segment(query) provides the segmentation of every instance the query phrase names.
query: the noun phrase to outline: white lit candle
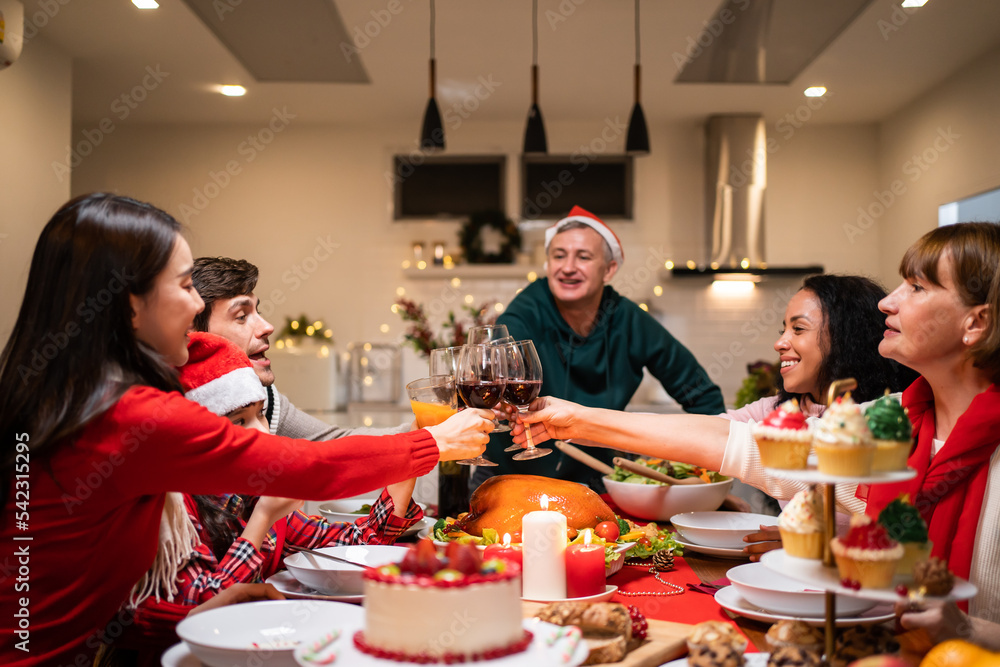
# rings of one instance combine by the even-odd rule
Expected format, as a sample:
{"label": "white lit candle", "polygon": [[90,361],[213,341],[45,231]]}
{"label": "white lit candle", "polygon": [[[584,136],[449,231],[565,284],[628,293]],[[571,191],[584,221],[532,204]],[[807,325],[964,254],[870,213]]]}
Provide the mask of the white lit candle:
{"label": "white lit candle", "polygon": [[528,600],[557,600],[566,598],[566,585],[565,552],[567,544],[567,518],[559,512],[547,511],[548,497],[542,494],[541,501],[542,511],[536,511],[525,514],[522,521],[523,571],[522,575],[523,595]]}

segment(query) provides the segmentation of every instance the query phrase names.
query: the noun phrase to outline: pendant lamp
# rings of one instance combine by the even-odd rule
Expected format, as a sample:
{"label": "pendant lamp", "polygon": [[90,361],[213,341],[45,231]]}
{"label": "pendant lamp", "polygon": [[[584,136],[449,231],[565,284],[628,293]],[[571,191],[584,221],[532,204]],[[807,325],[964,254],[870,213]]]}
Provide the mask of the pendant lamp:
{"label": "pendant lamp", "polygon": [[420,148],[425,151],[436,151],[445,149],[445,139],[441,115],[435,98],[436,80],[435,37],[435,0],[430,0],[430,49],[429,72],[429,98],[423,120],[420,139]]}
{"label": "pendant lamp", "polygon": [[634,104],[631,114],[627,131],[626,146],[626,153],[632,155],[647,155],[650,151],[649,136],[646,122],[640,101],[641,79],[640,50],[640,13],[639,0],[635,0],[635,46],[636,50],[634,72]]}
{"label": "pendant lamp", "polygon": [[532,35],[533,52],[532,61],[532,103],[528,116],[524,138],[523,153],[547,153],[547,139],[542,116],[538,101],[538,58],[537,54],[538,48],[537,21],[537,0],[533,0]]}

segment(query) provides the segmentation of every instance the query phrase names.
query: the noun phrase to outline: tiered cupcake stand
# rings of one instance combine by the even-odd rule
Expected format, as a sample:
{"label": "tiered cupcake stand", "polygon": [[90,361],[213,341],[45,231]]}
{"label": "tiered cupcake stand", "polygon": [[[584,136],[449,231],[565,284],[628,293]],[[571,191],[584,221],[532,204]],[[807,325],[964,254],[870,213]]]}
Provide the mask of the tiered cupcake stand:
{"label": "tiered cupcake stand", "polygon": [[[784,575],[825,591],[825,651],[828,659],[833,655],[836,621],[836,595],[842,595],[893,603],[908,599],[896,593],[895,586],[901,583],[911,587],[912,582],[898,579],[894,580],[892,588],[880,589],[855,589],[842,586],[829,542],[836,535],[835,510],[835,494],[836,484],[866,484],[871,485],[900,482],[912,479],[917,473],[912,469],[877,473],[864,477],[848,477],[823,474],[816,469],[790,470],[767,468],[766,472],[771,476],[823,486],[825,522],[824,551],[822,561],[791,557],[783,549],[766,552],[760,561],[766,566]],[[954,588],[945,599],[954,600],[969,599],[975,595],[977,589],[971,583],[956,577]]]}

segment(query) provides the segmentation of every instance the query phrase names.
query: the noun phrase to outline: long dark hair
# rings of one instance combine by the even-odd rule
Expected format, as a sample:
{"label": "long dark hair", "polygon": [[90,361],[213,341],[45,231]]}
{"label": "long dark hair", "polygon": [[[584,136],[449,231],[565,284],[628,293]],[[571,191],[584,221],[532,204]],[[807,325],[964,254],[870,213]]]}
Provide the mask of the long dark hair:
{"label": "long dark hair", "polygon": [[[134,335],[129,295],[146,295],[166,265],[182,228],[171,216],[150,205],[117,195],[98,193],[78,197],[65,204],[44,227],[35,248],[19,315],[0,359],[0,432],[7,436],[1,469],[6,473],[14,461],[13,433],[28,433],[32,455],[43,458],[54,445],[77,434],[83,426],[112,406],[131,385],[144,384],[167,391],[181,389],[174,369]],[[5,496],[10,476],[4,473],[0,491]]]}
{"label": "long dark hair", "polygon": [[[820,302],[824,318],[824,325],[820,339],[825,347],[825,354],[819,372],[817,385],[823,392],[833,380],[852,377],[857,380],[858,385],[851,395],[858,402],[872,400],[882,395],[887,388],[892,392],[901,391],[918,376],[913,371],[878,354],[878,346],[885,330],[885,315],[878,310],[878,302],[888,294],[881,285],[870,279],[860,276],[823,274],[807,277],[799,290],[810,290]],[[786,392],[779,373],[779,401],[802,396]],[[826,396],[817,396],[818,402],[823,403]]]}

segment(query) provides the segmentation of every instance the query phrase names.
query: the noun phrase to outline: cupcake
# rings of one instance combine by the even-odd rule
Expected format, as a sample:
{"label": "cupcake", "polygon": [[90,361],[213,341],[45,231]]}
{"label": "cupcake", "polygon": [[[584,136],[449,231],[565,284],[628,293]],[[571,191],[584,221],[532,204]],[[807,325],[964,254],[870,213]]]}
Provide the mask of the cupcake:
{"label": "cupcake", "polygon": [[888,394],[876,400],[865,412],[865,419],[874,439],[875,449],[872,467],[872,471],[893,471],[906,469],[912,443],[912,427],[907,413],[898,400]]}
{"label": "cupcake", "polygon": [[891,538],[903,545],[904,554],[897,566],[897,574],[908,575],[913,573],[914,564],[927,559],[930,555],[932,544],[928,539],[927,526],[915,507],[909,503],[909,498],[906,493],[888,504],[879,515],[878,522],[884,527]]}
{"label": "cupcake", "polygon": [[822,655],[824,644],[824,636],[821,630],[802,621],[788,620],[781,620],[770,627],[766,634],[767,641],[773,651],[788,647],[793,647],[818,655]]}
{"label": "cupcake", "polygon": [[771,652],[768,658],[767,667],[822,667],[823,663],[820,657],[821,653],[806,650],[792,646],[786,646]]}
{"label": "cupcake", "polygon": [[818,468],[821,473],[840,476],[864,477],[870,474],[875,449],[870,432],[859,406],[847,394],[838,398],[825,412],[823,416],[813,427],[813,444],[818,460]]}
{"label": "cupcake", "polygon": [[738,664],[742,665],[742,657],[747,645],[747,640],[731,624],[720,621],[706,621],[696,625],[687,639],[690,665],[697,664],[692,661],[696,659],[706,664],[716,664],[708,661],[715,659],[732,663],[734,654],[739,656]]}
{"label": "cupcake", "polygon": [[870,520],[867,516],[859,514],[852,516],[849,530],[843,538],[837,537],[832,539],[830,544],[837,566],[842,585],[864,588],[885,588],[890,586],[896,570],[896,565],[903,556],[904,550],[902,546],[890,537],[883,526]]}
{"label": "cupcake", "polygon": [[823,551],[824,523],[822,514],[823,502],[819,492],[814,487],[796,493],[780,514],[778,521],[778,527],[781,535],[783,548],[788,555],[800,558],[821,559]]}
{"label": "cupcake", "polygon": [[753,428],[753,434],[758,446],[762,466],[783,469],[805,469],[810,447],[809,428],[796,400],[791,399],[781,404]]}
{"label": "cupcake", "polygon": [[948,594],[954,586],[954,576],[949,570],[946,562],[936,557],[932,557],[926,560],[918,562],[914,565],[913,572],[915,582],[922,590],[925,595],[936,596],[943,596]]}

